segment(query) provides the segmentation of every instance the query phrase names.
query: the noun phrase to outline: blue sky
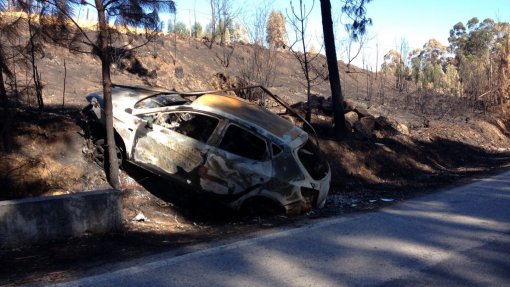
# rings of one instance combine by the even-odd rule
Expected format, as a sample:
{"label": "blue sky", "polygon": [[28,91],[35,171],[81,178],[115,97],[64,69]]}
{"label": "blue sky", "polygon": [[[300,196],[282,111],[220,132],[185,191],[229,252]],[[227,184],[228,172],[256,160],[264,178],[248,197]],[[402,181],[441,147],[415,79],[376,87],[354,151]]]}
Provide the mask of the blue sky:
{"label": "blue sky", "polygon": [[[379,65],[385,53],[399,44],[402,38],[405,38],[411,48],[420,48],[429,39],[434,38],[446,45],[450,30],[456,23],[461,22],[465,23],[473,17],[477,17],[481,20],[491,18],[497,21],[510,22],[510,0],[504,0],[389,0],[374,0],[367,5],[368,16],[373,19],[373,25],[368,29],[372,39],[366,46],[364,50],[366,62],[375,64],[376,42],[379,47]],[[205,27],[210,18],[210,7],[209,0],[176,0],[177,8],[177,19],[188,25],[194,21],[195,10],[197,19]],[[314,46],[318,47],[322,38],[322,32],[319,0],[315,0],[315,4],[309,25],[311,42],[315,41]],[[234,4],[243,11],[239,18],[246,21],[253,15],[253,10],[264,1],[232,0]],[[331,0],[337,24],[338,38],[346,38],[340,19],[340,10],[341,0]],[[289,0],[275,0],[271,1],[265,0],[276,10],[280,10],[286,15],[285,11],[290,9]],[[304,0],[307,7],[311,7],[312,0]],[[345,58],[345,53],[339,50],[339,58]],[[361,58],[354,62],[361,66]],[[294,5],[297,6],[298,0],[293,0]]]}
{"label": "blue sky", "polygon": [[[384,53],[390,49],[396,47],[403,37],[408,41],[410,48],[421,48],[429,39],[434,38],[439,41],[444,45],[448,44],[449,31],[456,23],[460,22],[465,23],[473,17],[478,17],[480,21],[486,18],[491,18],[497,21],[506,22],[510,22],[510,1],[506,0],[445,0],[441,1],[437,0],[420,1],[390,0],[375,0],[367,6],[368,10],[368,14],[373,20],[374,24],[369,30],[371,34],[375,36],[374,40],[367,46],[367,50],[374,50],[376,41],[379,43],[379,49]],[[373,61],[375,57],[373,52],[367,51],[370,55]]]}
{"label": "blue sky", "polygon": [[461,22],[465,23],[473,17],[477,17],[481,20],[488,18],[506,22],[510,22],[510,1],[506,0],[445,0],[441,1],[435,0],[423,1],[387,0],[375,0],[367,6],[369,16],[373,19],[374,23],[370,30],[386,45],[391,46],[393,42],[399,41],[401,37],[405,37],[413,47],[419,47],[425,43],[429,38],[435,38],[444,44],[448,43],[449,30],[457,23]]}

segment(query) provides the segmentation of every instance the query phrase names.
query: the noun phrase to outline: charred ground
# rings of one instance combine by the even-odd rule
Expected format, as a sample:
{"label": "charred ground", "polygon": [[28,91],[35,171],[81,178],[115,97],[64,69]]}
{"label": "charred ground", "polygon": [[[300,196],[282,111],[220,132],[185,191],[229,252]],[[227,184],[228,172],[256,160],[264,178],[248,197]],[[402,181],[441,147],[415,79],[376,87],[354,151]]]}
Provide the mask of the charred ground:
{"label": "charred ground", "polygon": [[[9,267],[0,269],[0,284],[64,280],[90,272],[96,267],[170,250],[189,251],[199,243],[212,243],[270,230],[276,227],[302,225],[313,219],[376,208],[443,187],[456,184],[496,172],[510,163],[509,122],[505,107],[482,109],[457,98],[414,91],[411,86],[405,93],[396,91],[391,76],[377,75],[351,67],[350,72],[341,74],[347,110],[356,114],[356,121],[352,122],[353,133],[341,142],[328,138],[327,130],[330,120],[328,113],[328,83],[326,79],[314,88],[318,101],[312,121],[321,133],[320,145],[330,164],[333,173],[332,187],[325,207],[297,217],[271,216],[262,218],[233,213],[211,199],[196,194],[132,166],[127,166],[121,176],[125,229],[122,233],[79,238],[16,249],[0,251],[0,264]],[[39,66],[45,86],[44,97],[47,108],[43,113],[32,109],[35,99],[28,94],[18,97],[19,107],[1,111],[3,137],[0,167],[0,198],[5,199],[33,196],[44,196],[107,188],[104,173],[88,156],[92,147],[77,124],[79,109],[85,104],[84,95],[100,89],[100,65],[98,60],[88,55],[70,53],[64,49],[48,46]],[[211,50],[200,42],[177,40],[177,54],[171,38],[164,38],[118,61],[114,67],[114,82],[135,85],[155,85],[185,91],[234,87],[247,82],[246,69],[254,52],[252,46],[221,47],[213,45]],[[305,100],[298,64],[285,50],[276,53],[277,64],[271,72],[273,80],[270,89],[293,104]],[[374,128],[367,132],[355,122],[367,117],[373,118]],[[224,55],[234,49],[227,66]],[[64,59],[66,63],[66,79],[63,66]],[[345,66],[340,62],[340,70],[345,71]],[[21,71],[18,79],[24,80]],[[64,82],[67,90],[63,96]]]}

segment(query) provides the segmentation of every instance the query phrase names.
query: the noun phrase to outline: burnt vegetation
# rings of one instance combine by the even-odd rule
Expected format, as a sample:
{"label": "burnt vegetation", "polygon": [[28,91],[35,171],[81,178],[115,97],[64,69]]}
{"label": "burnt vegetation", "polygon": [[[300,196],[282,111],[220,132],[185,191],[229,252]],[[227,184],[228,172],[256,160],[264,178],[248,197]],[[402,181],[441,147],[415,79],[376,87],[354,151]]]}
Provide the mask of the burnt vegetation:
{"label": "burnt vegetation", "polygon": [[[90,152],[94,147],[82,137],[83,133],[75,123],[87,93],[102,89],[101,56],[105,60],[115,82],[160,87],[184,91],[237,88],[254,84],[266,85],[304,116],[309,116],[312,126],[318,131],[320,147],[333,171],[330,196],[324,209],[313,211],[308,217],[337,215],[355,210],[376,208],[370,200],[381,196],[402,199],[476,175],[488,174],[509,164],[510,27],[508,23],[474,18],[452,26],[448,45],[430,39],[421,49],[409,50],[403,38],[401,46],[386,53],[381,68],[359,67],[338,62],[342,87],[337,87],[346,100],[332,98],[327,56],[309,51],[290,51],[282,32],[282,14],[263,6],[257,10],[248,28],[239,22],[241,12],[225,5],[230,1],[212,1],[213,13],[210,27],[203,28],[196,22],[190,28],[183,23],[174,23],[165,34],[142,37],[137,33],[112,31],[106,45],[99,47],[94,39],[98,36],[98,29],[74,26],[67,22],[42,21],[50,13],[41,6],[21,8],[4,5],[0,23],[0,199],[60,194],[108,187],[107,176],[93,162]],[[288,224],[291,219],[273,216],[268,218],[233,213],[190,191],[186,191],[128,164],[120,175],[119,188],[125,191],[123,198],[126,210],[126,233],[107,236],[108,245],[96,238],[85,242],[78,239],[69,243],[86,246],[77,254],[88,259],[88,252],[100,254],[108,248],[108,255],[130,258],[166,248],[200,242],[217,236],[223,238],[269,225]],[[276,113],[286,110],[258,91],[236,93]],[[335,132],[335,108],[341,108],[346,135],[339,141]],[[131,222],[142,209],[149,218],[155,218],[166,224]],[[54,269],[31,267],[31,260],[24,260],[17,270],[47,272]],[[247,210],[253,213],[268,202],[254,202]],[[71,246],[56,252],[67,253]],[[46,254],[44,258],[51,260],[52,254]],[[298,123],[294,117],[286,117],[291,121]],[[96,263],[105,257],[97,255]]]}
{"label": "burnt vegetation", "polygon": [[[0,48],[2,79],[0,86],[2,109],[1,148],[7,152],[17,145],[12,140],[13,120],[15,114],[27,109],[56,110],[57,103],[45,104],[44,89],[49,80],[41,71],[38,63],[48,59],[58,61],[58,56],[50,50],[66,45],[76,57],[83,57],[82,52],[90,53],[98,58],[107,55],[114,74],[136,76],[142,83],[183,89],[236,88],[255,83],[273,87],[311,122],[323,137],[332,137],[333,118],[335,106],[325,86],[329,78],[325,69],[327,62],[325,57],[319,53],[308,52],[305,43],[306,15],[298,15],[295,9],[292,23],[299,33],[298,42],[306,52],[295,50],[287,43],[285,23],[282,13],[263,7],[256,12],[250,29],[243,29],[236,20],[241,12],[232,7],[230,1],[212,1],[214,24],[206,32],[196,23],[190,28],[181,23],[168,28],[170,35],[157,37],[155,33],[146,38],[130,31],[112,30],[105,52],[91,40],[98,36],[96,31],[72,25],[60,18],[64,8],[45,6],[31,6],[23,2],[16,6],[4,7],[0,35],[4,40]],[[451,29],[448,47],[432,39],[421,48],[410,51],[404,38],[399,48],[385,53],[380,72],[375,73],[340,63],[340,75],[343,84],[342,92],[349,96],[341,105],[346,115],[351,114],[344,125],[354,138],[374,141],[380,137],[376,122],[390,117],[389,126],[398,133],[408,134],[414,128],[428,128],[432,122],[440,120],[457,124],[469,124],[470,120],[482,118],[489,121],[506,135],[506,119],[509,85],[509,24],[486,19],[481,21],[474,17],[465,24],[460,22]],[[185,85],[205,75],[183,59],[194,53],[186,53],[186,44],[201,54],[204,34],[208,38],[207,47],[213,55],[207,64],[217,71],[207,83]],[[278,113],[283,110],[261,93],[242,91],[239,96],[258,103]],[[278,74],[293,73],[300,69],[306,80],[296,82]],[[286,70],[281,68],[288,63],[301,68]],[[361,39],[365,33],[350,37],[352,42]],[[300,87],[305,87],[306,101],[299,102],[303,97]],[[356,27],[349,23],[348,31],[354,35]],[[366,25],[372,24],[367,18],[360,18]],[[170,76],[167,71],[173,66],[175,74]],[[65,89],[61,97],[64,104],[66,95]],[[345,6],[346,11],[357,8]],[[159,69],[156,63],[166,64]],[[54,80],[67,81],[66,77]],[[225,61],[236,63],[233,67]],[[73,87],[75,95],[81,94]]]}
{"label": "burnt vegetation", "polygon": [[[183,23],[168,28],[170,35],[141,36],[131,31],[111,30],[107,46],[103,52],[94,40],[99,34],[95,30],[74,25],[61,19],[64,8],[52,10],[50,6],[30,6],[19,1],[19,6],[4,7],[0,33],[3,40],[0,47],[1,87],[1,148],[3,152],[16,152],[21,144],[15,141],[15,120],[18,114],[33,109],[68,113],[79,100],[69,99],[69,105],[58,108],[60,102],[65,103],[65,97],[78,97],[91,90],[81,91],[79,86],[68,83],[67,91],[57,88],[45,93],[46,85],[52,81],[68,82],[66,76],[56,76],[53,71],[41,72],[41,63],[66,64],[59,59],[59,53],[67,56],[67,66],[73,65],[71,58],[86,59],[91,55],[100,60],[106,54],[113,74],[123,79],[134,79],[141,84],[160,86],[185,90],[238,88],[252,84],[262,84],[271,87],[309,119],[323,138],[336,137],[333,132],[335,107],[327,85],[330,78],[326,71],[327,59],[320,53],[308,52],[305,43],[306,15],[298,15],[295,9],[293,26],[300,32],[297,44],[303,45],[304,53],[288,47],[283,13],[263,7],[256,12],[249,30],[242,27],[236,19],[241,14],[227,1],[211,1],[217,14],[213,14],[214,25],[204,31],[196,22],[187,34]],[[465,126],[477,124],[480,120],[488,122],[493,132],[506,138],[507,132],[509,77],[509,24],[486,19],[481,21],[474,17],[465,24],[459,22],[450,30],[449,46],[444,45],[432,39],[420,49],[410,51],[404,38],[399,48],[386,53],[379,73],[339,62],[342,91],[348,99],[340,104],[346,118],[345,126],[350,138],[374,143],[398,135],[422,137],[424,129],[449,126],[457,133]],[[257,91],[240,91],[238,95],[278,113],[284,110],[273,101]],[[496,140],[486,139],[485,146],[494,149],[503,149],[507,139]],[[299,69],[306,76],[303,82],[295,74]],[[190,63],[189,58],[195,57],[203,63]],[[228,66],[221,55],[228,52]],[[487,131],[480,130],[481,136],[491,137]],[[203,45],[203,36],[208,38],[207,47]],[[33,112],[32,116],[37,123],[39,115]],[[348,31],[355,33],[354,27],[352,23]],[[362,18],[366,25],[371,24],[368,19]],[[432,134],[426,141],[436,140]],[[80,72],[76,66],[71,74]],[[62,101],[55,99],[61,92]],[[359,40],[363,33],[351,39]],[[63,52],[63,46],[70,50]]]}

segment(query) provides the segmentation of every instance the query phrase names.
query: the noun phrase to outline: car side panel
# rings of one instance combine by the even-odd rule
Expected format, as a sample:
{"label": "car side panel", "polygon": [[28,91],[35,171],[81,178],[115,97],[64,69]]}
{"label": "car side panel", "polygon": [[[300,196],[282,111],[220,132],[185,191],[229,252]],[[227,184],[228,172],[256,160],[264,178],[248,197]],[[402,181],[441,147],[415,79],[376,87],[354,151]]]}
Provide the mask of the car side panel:
{"label": "car side panel", "polygon": [[271,179],[267,185],[267,189],[274,193],[282,197],[281,203],[283,206],[294,203],[298,201],[302,201],[299,185],[294,184],[297,182],[303,181],[305,178],[292,153],[288,147],[282,153],[274,157],[272,162],[273,168],[273,174]]}
{"label": "car side panel", "polygon": [[150,127],[145,125],[140,125],[137,129],[132,153],[133,157],[132,159],[135,163],[163,176],[171,175],[191,184],[198,183],[198,179],[194,178],[197,173],[198,169],[203,163],[205,159],[206,149],[206,145],[198,141],[180,134],[169,129],[154,124]]}
{"label": "car side panel", "polygon": [[131,152],[133,147],[133,143],[135,138],[135,132],[138,128],[138,126],[144,124],[141,119],[127,114],[121,114],[123,115],[114,117],[114,128],[123,141],[123,143],[126,149],[125,151],[128,159],[132,158]]}
{"label": "car side panel", "polygon": [[236,155],[215,147],[211,147],[204,165],[200,172],[200,185],[203,190],[215,193],[221,195],[234,195],[239,196],[248,192],[269,181],[272,173],[272,166],[271,161],[267,160],[263,161],[257,161]]}

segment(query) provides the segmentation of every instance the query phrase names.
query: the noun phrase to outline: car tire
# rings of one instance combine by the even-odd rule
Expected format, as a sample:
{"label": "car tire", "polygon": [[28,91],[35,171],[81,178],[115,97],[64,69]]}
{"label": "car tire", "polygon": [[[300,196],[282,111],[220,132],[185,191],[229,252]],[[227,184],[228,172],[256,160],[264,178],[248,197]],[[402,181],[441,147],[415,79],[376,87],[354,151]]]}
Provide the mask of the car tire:
{"label": "car tire", "polygon": [[[100,166],[100,167],[105,168],[106,166],[106,160],[107,156],[106,154],[107,150],[106,139],[102,138],[95,140],[94,143],[94,151],[93,156],[94,162]],[[124,163],[124,153],[122,149],[117,145],[116,146],[116,151],[119,168],[122,168]]]}
{"label": "car tire", "polygon": [[268,198],[262,197],[253,197],[255,198],[250,198],[245,201],[242,205],[240,210],[243,215],[251,217],[270,217],[284,213],[284,210],[282,206],[276,202]]}

